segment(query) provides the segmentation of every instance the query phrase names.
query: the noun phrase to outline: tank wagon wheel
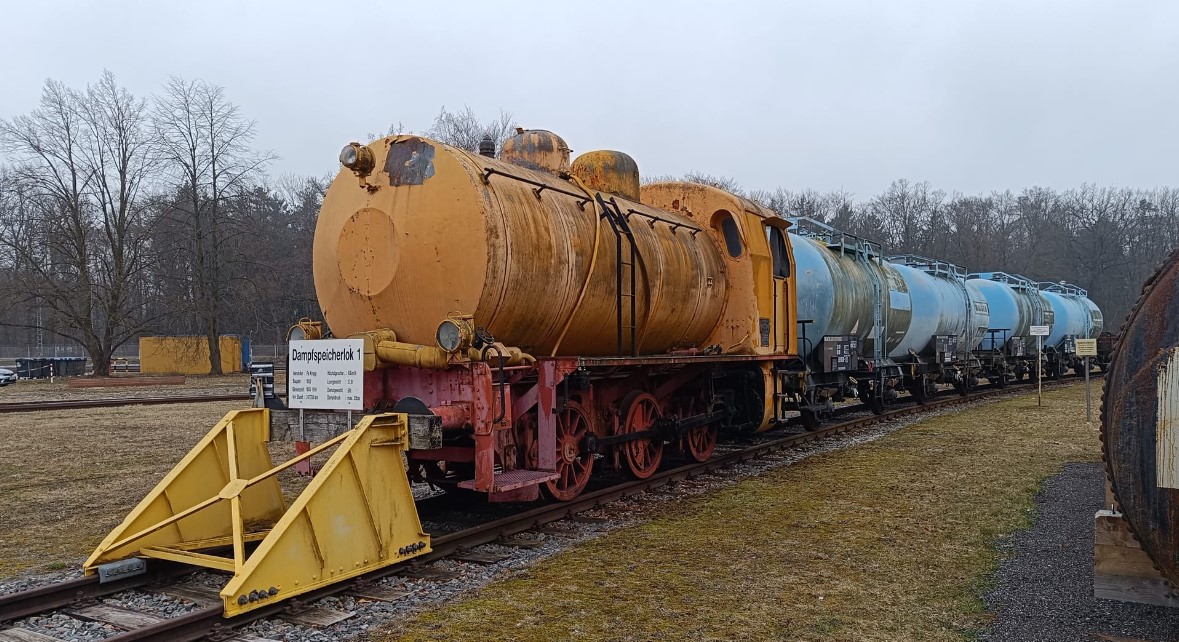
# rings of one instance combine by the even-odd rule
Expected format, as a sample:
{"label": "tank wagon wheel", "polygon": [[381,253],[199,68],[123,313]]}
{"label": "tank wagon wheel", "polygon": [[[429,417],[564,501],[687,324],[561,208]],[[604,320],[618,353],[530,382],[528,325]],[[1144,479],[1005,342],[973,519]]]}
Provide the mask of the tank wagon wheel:
{"label": "tank wagon wheel", "polygon": [[937,391],[936,384],[924,377],[920,377],[908,390],[914,398],[917,404],[924,405],[928,402],[930,398],[936,395]]}
{"label": "tank wagon wheel", "polygon": [[554,480],[545,482],[543,487],[547,495],[559,501],[570,501],[579,495],[585,488],[590,478],[593,465],[593,454],[583,447],[586,438],[591,432],[591,418],[578,403],[570,401],[557,417],[556,428],[556,447],[557,451],[555,469],[559,476]]}
{"label": "tank wagon wheel", "polygon": [[[639,479],[647,479],[655,473],[661,462],[664,446],[662,439],[657,437],[653,439],[649,437],[623,443],[622,447],[627,465],[632,475]],[[648,430],[662,417],[662,412],[655,397],[648,393],[640,393],[636,392],[627,397],[622,406],[625,418],[620,427],[620,434],[628,434]]]}
{"label": "tank wagon wheel", "polygon": [[821,427],[821,422],[818,413],[814,410],[810,408],[804,408],[800,410],[800,420],[804,428],[808,431],[815,431]]}

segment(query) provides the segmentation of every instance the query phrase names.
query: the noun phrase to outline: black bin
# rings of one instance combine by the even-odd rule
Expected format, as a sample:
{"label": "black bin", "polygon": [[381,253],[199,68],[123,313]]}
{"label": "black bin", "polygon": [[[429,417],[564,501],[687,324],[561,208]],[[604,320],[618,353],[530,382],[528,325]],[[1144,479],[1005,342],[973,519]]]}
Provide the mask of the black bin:
{"label": "black bin", "polygon": [[20,358],[16,360],[18,377],[24,379],[45,379],[54,376],[80,376],[85,374],[86,359],[82,357],[38,357],[36,358]]}

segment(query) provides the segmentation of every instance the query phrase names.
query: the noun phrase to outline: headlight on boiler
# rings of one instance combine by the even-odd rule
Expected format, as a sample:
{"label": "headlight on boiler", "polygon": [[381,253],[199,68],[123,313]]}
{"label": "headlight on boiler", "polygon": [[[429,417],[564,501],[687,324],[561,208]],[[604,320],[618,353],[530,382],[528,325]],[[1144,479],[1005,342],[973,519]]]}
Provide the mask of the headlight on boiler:
{"label": "headlight on boiler", "polygon": [[469,319],[460,317],[459,318],[451,317],[441,322],[436,333],[436,339],[439,347],[449,353],[454,353],[461,349],[470,347],[472,340],[473,330]]}
{"label": "headlight on boiler", "polygon": [[344,147],[341,151],[339,157],[340,163],[345,167],[361,175],[365,175],[372,170],[375,163],[372,152],[368,148],[357,143],[353,142]]}

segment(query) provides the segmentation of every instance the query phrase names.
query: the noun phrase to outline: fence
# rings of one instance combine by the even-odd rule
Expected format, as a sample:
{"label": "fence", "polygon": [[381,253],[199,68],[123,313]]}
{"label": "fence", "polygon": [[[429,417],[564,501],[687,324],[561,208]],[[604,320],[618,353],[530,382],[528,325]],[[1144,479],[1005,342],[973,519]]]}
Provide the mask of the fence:
{"label": "fence", "polygon": [[[0,345],[0,365],[11,366],[19,359],[50,357],[88,357],[85,349],[80,345],[47,345],[39,349],[35,346]],[[251,360],[255,361],[275,363],[277,368],[282,369],[286,366],[287,345],[281,344],[261,345],[251,344]],[[116,370],[123,371],[128,370],[128,362],[133,364],[136,371],[140,360],[138,341],[132,341],[116,349],[111,360],[117,364]]]}

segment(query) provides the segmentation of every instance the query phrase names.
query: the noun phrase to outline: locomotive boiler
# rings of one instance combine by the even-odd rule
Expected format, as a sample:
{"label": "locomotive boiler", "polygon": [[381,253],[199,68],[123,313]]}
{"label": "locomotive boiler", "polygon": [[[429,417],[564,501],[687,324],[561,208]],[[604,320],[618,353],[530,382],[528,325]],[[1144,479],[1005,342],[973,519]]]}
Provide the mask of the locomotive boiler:
{"label": "locomotive boiler", "polygon": [[[634,326],[634,345],[627,331],[625,352],[660,354],[674,348],[704,345],[718,321],[726,294],[718,248],[699,237],[700,227],[680,214],[650,208],[638,203],[638,168],[626,157],[599,152],[570,165],[568,146],[551,132],[531,131],[510,139],[497,160],[413,136],[394,137],[345,150],[353,172],[343,172],[328,190],[316,228],[313,250],[315,287],[325,321],[338,337],[379,329],[392,331],[401,343],[434,346],[438,325],[456,312],[470,316],[499,341],[535,355],[617,355],[618,265],[626,272],[622,305],[628,331]],[[616,223],[596,215],[601,206],[589,191],[613,179],[612,189],[628,199],[618,214],[633,222],[620,244],[607,227]]]}

